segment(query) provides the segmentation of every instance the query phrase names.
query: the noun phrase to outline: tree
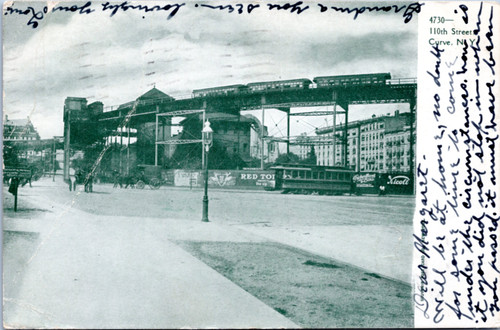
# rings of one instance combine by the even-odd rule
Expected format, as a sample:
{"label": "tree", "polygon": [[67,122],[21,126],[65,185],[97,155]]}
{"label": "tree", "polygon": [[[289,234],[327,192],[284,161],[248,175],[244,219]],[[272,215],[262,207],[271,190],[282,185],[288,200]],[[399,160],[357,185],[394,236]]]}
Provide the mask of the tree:
{"label": "tree", "polygon": [[[201,169],[202,165],[202,143],[193,143],[191,144],[181,144],[177,145],[171,159],[168,159],[165,163],[167,167],[179,169]],[[219,140],[215,139],[209,151],[208,164],[208,169],[231,169],[242,168],[247,166],[246,162],[236,153],[231,153],[227,151],[227,145]],[[192,117],[182,122],[183,130],[180,136],[180,140],[187,139],[185,140],[193,139],[202,140],[202,122],[196,117]]]}
{"label": "tree", "polygon": [[101,143],[96,143],[91,145],[90,145],[83,148],[83,156],[72,160],[71,165],[75,170],[78,169],[82,170],[87,171],[91,170],[95,165],[100,165],[101,163],[100,155],[104,147]]}
{"label": "tree", "polygon": [[316,158],[315,150],[314,146],[311,146],[311,148],[308,154],[308,157],[300,162],[303,164],[314,165],[316,165],[317,161],[317,156]]}
{"label": "tree", "polygon": [[275,164],[276,165],[292,164],[296,164],[300,162],[300,157],[293,153],[288,153],[290,154],[282,154],[276,159]]}
{"label": "tree", "polygon": [[3,149],[3,162],[5,167],[15,167],[19,166],[19,161],[18,152],[17,148],[13,145],[4,144]]}
{"label": "tree", "polygon": [[194,144],[183,144],[177,145],[173,154],[171,158],[166,160],[165,164],[168,168],[181,169],[201,169],[201,159],[202,147],[200,143]]}
{"label": "tree", "polygon": [[[168,160],[167,167],[181,169],[201,169],[202,145],[198,143],[196,144],[190,144],[178,145],[171,159]],[[208,160],[208,165],[209,169],[232,169],[241,168],[246,166],[246,162],[242,160],[240,156],[236,154],[232,155],[228,153],[224,144],[215,141],[209,151]]]}

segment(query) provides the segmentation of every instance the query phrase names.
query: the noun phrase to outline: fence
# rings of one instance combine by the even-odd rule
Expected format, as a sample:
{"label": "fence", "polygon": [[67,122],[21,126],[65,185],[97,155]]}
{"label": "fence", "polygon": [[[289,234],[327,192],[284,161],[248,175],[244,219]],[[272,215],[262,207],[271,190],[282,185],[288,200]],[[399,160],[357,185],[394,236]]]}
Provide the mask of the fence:
{"label": "fence", "polygon": [[[209,170],[208,186],[212,188],[230,188],[253,189],[257,189],[274,188],[274,183],[275,175],[274,171],[256,170]],[[166,184],[181,187],[202,187],[204,183],[203,171],[191,170],[164,170],[161,177],[165,180]]]}

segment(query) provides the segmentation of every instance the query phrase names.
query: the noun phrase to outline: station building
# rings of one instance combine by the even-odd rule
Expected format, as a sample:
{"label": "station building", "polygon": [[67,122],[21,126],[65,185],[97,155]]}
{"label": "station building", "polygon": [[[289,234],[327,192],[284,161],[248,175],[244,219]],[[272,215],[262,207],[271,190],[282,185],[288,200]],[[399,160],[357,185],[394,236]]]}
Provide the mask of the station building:
{"label": "station building", "polygon": [[[250,160],[252,154],[251,150],[252,144],[251,138],[252,136],[251,132],[260,129],[260,123],[254,116],[244,116],[220,112],[215,113],[207,113],[205,119],[208,120],[213,131],[213,141],[223,148],[225,153],[230,157],[238,156],[245,161]],[[203,118],[202,114],[191,116],[180,122],[183,129],[184,135],[201,138],[201,125]],[[170,153],[173,154],[173,149]]]}
{"label": "station building", "polygon": [[[153,165],[157,161],[160,166],[170,164],[173,157],[186,140],[201,140],[201,133],[203,117],[201,113],[179,116],[175,119],[171,116],[158,116],[158,124],[154,121],[139,122],[132,128],[124,122],[124,126],[99,132],[105,135],[104,143],[109,146],[106,157],[110,163],[109,167],[120,172],[127,173],[138,164]],[[264,128],[264,136],[267,136],[267,127],[261,127],[261,123],[256,117],[249,115],[239,115],[226,112],[222,108],[220,112],[212,112],[206,113],[206,119],[210,121],[214,133],[213,137],[214,142],[227,157],[237,157],[245,162],[262,156],[262,145],[260,137]],[[87,98],[67,97],[65,103],[65,125],[71,123],[71,142],[72,148],[79,148],[78,142],[84,134],[78,128],[74,123],[91,123],[102,111],[119,110],[123,113],[134,113],[134,106],[149,107],[145,112],[158,113],[157,103],[174,101],[175,99],[154,87],[134,100],[117,106],[104,108],[101,102],[87,103]],[[264,145],[266,161],[272,161],[276,158],[278,153],[275,144],[265,141]],[[71,112],[71,118],[68,117]],[[201,157],[201,148],[199,155]]]}

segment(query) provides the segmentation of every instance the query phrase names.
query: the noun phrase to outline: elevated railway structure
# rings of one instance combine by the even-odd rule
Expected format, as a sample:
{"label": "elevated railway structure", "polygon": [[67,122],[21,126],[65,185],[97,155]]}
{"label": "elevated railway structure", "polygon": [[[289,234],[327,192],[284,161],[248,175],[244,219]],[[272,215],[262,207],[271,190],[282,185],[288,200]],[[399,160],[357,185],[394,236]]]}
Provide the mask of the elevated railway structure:
{"label": "elevated railway structure", "polygon": [[[349,106],[361,104],[406,103],[410,106],[410,145],[413,146],[414,140],[413,124],[415,116],[417,83],[415,78],[393,79],[389,73],[382,74],[371,74],[317,77],[311,80],[299,79],[208,88],[201,90],[194,90],[190,98],[174,99],[165,94],[154,97],[140,99],[117,106],[105,108],[95,113],[92,119],[101,129],[115,130],[119,127],[138,128],[145,123],[155,123],[156,129],[155,144],[169,144],[166,139],[158,139],[159,126],[170,125],[172,116],[187,116],[194,113],[203,112],[203,114],[220,112],[236,115],[249,110],[261,110],[263,124],[266,109],[277,109],[287,114],[287,138],[281,140],[287,144],[287,153],[291,142],[290,133],[290,116],[332,115],[334,119],[339,115],[344,116],[343,125],[344,136],[346,136],[349,119]],[[332,111],[291,111],[298,108],[324,107],[333,106]],[[347,160],[347,143],[342,144],[343,161]],[[410,167],[413,171],[413,148],[410,146]],[[65,107],[65,119],[71,117],[66,115],[71,109]],[[264,141],[264,125],[262,125],[261,140]],[[200,142],[192,140],[185,143]],[[184,143],[178,140],[172,143]],[[65,129],[65,136],[70,134]]]}

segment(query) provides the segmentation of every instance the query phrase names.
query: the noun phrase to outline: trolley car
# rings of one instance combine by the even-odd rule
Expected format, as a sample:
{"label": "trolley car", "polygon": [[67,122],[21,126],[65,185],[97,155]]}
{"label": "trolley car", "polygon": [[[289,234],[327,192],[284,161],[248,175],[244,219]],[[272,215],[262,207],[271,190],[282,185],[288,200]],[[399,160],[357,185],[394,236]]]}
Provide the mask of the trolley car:
{"label": "trolley car", "polygon": [[330,195],[337,195],[354,192],[353,177],[354,171],[348,168],[342,167],[332,167],[309,165],[290,164],[273,167],[276,172],[275,177],[275,189],[280,190],[284,193],[298,193],[307,194],[314,193]]}

